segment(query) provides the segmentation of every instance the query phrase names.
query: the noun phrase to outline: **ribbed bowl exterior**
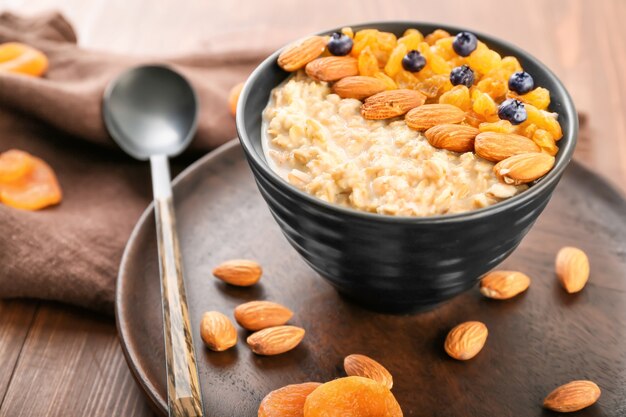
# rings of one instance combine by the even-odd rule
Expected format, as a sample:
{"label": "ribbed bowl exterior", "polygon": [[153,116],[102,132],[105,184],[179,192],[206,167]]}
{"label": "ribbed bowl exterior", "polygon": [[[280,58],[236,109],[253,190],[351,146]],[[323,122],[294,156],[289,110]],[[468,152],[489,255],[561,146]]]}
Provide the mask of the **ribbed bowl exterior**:
{"label": "ribbed bowl exterior", "polygon": [[[479,38],[503,54],[517,56],[526,70],[534,76],[537,85],[546,86],[552,93],[552,108],[559,113],[564,133],[555,167],[548,175],[519,196],[491,207],[460,215],[420,218],[394,217],[364,213],[331,205],[301,192],[276,175],[268,166],[261,147],[261,114],[269,98],[270,91],[288,75],[275,64],[277,53],[270,57],[251,75],[240,97],[237,120],[239,136],[259,189],[271,212],[290,243],[311,267],[347,297],[369,308],[388,311],[404,311],[430,308],[472,287],[482,275],[500,263],[516,248],[547,204],[572,154],[577,134],[577,117],[571,99],[557,78],[538,61],[515,47],[480,34]],[[400,33],[411,26],[427,32],[442,26],[412,22],[387,22],[360,25]],[[443,26],[452,34],[463,29]]]}

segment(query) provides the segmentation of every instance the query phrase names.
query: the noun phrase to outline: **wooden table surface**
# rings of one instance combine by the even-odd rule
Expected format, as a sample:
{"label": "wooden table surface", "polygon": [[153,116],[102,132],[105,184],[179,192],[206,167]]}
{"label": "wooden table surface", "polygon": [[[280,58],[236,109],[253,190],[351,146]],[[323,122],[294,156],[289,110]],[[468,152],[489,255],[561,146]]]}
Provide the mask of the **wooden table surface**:
{"label": "wooden table surface", "polygon": [[[626,0],[580,0],[475,0],[469,8],[464,0],[441,0],[429,2],[378,0],[343,1],[323,0],[302,2],[290,0],[255,1],[229,0],[218,1],[195,0],[0,0],[0,11],[8,10],[27,14],[53,9],[61,10],[76,27],[81,44],[86,47],[136,54],[169,54],[196,50],[209,44],[214,36],[241,32],[253,34],[278,29],[286,42],[293,37],[329,27],[355,22],[397,19],[441,22],[478,29],[517,44],[542,60],[559,76],[571,93],[579,111],[586,114],[588,132],[579,143],[575,158],[597,171],[620,189],[626,192],[626,48],[622,42],[626,37]],[[133,379],[123,357],[112,319],[75,308],[47,302],[14,300],[0,302],[0,417],[37,416],[153,416],[152,412]]]}

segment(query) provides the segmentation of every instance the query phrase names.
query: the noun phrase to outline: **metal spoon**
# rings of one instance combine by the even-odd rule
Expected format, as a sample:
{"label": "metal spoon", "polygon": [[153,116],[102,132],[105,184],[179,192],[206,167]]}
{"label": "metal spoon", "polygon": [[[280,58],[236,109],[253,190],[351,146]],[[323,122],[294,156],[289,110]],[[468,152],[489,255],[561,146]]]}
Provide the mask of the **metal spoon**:
{"label": "metal spoon", "polygon": [[140,160],[150,160],[152,177],[159,259],[166,359],[169,413],[170,417],[203,416],[203,410],[196,362],[191,333],[183,276],[181,257],[175,221],[168,157],[177,155],[185,149],[195,133],[197,124],[197,98],[191,86],[181,75],[163,66],[143,66],[129,70],[110,83],[104,92],[103,107],[104,121],[110,134],[120,147],[130,155]]}

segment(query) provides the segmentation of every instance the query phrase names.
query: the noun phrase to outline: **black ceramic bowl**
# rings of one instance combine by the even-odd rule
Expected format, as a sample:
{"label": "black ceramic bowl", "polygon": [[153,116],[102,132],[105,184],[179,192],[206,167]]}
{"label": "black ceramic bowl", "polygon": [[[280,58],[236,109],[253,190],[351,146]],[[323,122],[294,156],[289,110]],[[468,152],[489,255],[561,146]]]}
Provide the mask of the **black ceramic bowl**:
{"label": "black ceramic bowl", "polygon": [[[265,60],[250,76],[240,95],[236,120],[238,135],[261,193],[288,240],[309,265],[347,297],[369,308],[391,311],[403,311],[429,308],[474,286],[482,275],[504,260],[516,248],[547,204],[573,154],[578,130],[577,116],[572,100],[562,84],[550,70],[535,58],[515,46],[489,36],[474,32],[487,45],[501,54],[515,56],[533,77],[536,85],[549,89],[551,94],[550,110],[558,113],[564,136],[559,143],[560,148],[553,170],[526,191],[517,196],[489,207],[461,214],[426,217],[398,217],[362,212],[330,204],[298,190],[280,177],[269,167],[262,150],[261,137],[262,112],[268,101],[271,90],[290,75],[276,64],[279,50]],[[465,29],[443,25],[414,22],[380,22],[352,26],[355,30],[373,28],[401,35],[405,29],[415,27],[425,34],[442,27],[453,35]]]}

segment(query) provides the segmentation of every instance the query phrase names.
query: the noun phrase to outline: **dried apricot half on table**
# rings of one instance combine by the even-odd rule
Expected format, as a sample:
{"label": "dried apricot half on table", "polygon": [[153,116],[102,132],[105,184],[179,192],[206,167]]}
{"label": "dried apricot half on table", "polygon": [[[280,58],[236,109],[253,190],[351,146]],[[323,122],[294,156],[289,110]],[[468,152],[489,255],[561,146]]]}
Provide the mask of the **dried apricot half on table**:
{"label": "dried apricot half on table", "polygon": [[309,394],[322,384],[315,382],[308,382],[306,383],[288,385],[270,392],[262,401],[259,407],[258,413],[258,417],[302,417],[304,408],[305,401]]}
{"label": "dried apricot half on table", "polygon": [[42,76],[48,68],[49,64],[48,60],[45,54],[37,49],[25,44],[13,42],[0,44],[0,72],[11,72],[34,76]]}
{"label": "dried apricot half on table", "polygon": [[357,376],[351,376],[327,382],[316,389],[306,398],[303,417],[403,417],[403,412],[391,391],[383,385],[371,379]]}
{"label": "dried apricot half on table", "polygon": [[27,210],[38,210],[59,203],[63,197],[55,174],[51,167],[42,160],[20,151],[7,151],[0,155],[0,198],[0,202],[12,207]]}
{"label": "dried apricot half on table", "polygon": [[18,179],[24,176],[32,170],[34,165],[31,155],[23,151],[11,149],[0,154],[0,183],[7,183]]}

